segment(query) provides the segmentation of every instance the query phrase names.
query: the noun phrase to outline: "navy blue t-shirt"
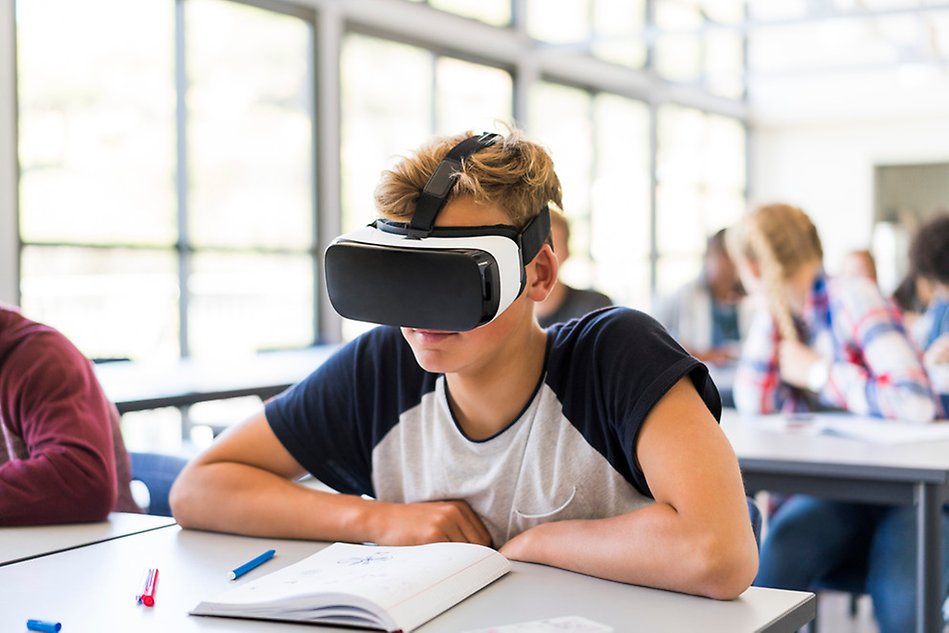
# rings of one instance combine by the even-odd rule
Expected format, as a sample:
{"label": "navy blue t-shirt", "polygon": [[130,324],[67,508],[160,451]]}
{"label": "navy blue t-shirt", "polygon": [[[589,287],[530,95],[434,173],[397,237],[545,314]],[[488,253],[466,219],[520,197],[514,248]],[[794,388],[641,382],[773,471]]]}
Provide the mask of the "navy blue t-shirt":
{"label": "navy blue t-shirt", "polygon": [[394,503],[464,498],[480,516],[498,545],[537,523],[572,518],[606,518],[652,503],[648,483],[635,457],[637,435],[654,404],[681,378],[688,376],[717,420],[722,412],[719,397],[704,365],[686,353],[655,320],[645,314],[625,308],[606,308],[549,329],[544,371],[526,409],[501,432],[485,440],[473,441],[461,431],[448,405],[444,376],[422,370],[398,328],[379,327],[350,342],[306,379],[267,405],[265,414],[276,435],[299,464],[329,486],[343,493],[366,495]]}

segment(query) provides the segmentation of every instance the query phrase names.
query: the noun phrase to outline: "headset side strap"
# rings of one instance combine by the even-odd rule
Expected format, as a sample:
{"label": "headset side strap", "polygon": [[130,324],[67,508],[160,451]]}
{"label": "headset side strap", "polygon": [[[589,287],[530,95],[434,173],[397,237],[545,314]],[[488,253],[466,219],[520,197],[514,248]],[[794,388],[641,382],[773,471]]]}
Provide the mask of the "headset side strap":
{"label": "headset side strap", "polygon": [[530,263],[537,254],[547,240],[550,230],[550,216],[548,206],[544,205],[540,212],[531,221],[523,230],[520,235],[520,249],[522,258],[522,262],[524,266]]}

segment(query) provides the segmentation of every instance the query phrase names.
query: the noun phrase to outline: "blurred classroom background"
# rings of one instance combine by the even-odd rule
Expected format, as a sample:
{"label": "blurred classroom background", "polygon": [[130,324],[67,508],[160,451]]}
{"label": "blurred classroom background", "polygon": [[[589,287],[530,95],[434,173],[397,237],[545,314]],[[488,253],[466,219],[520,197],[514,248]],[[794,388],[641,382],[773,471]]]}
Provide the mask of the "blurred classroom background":
{"label": "blurred classroom background", "polygon": [[[124,359],[146,367],[171,366],[183,359],[240,362],[255,353],[349,340],[366,326],[339,320],[325,299],[320,254],[332,238],[373,218],[372,190],[382,169],[432,135],[498,129],[512,121],[551,149],[564,187],[573,254],[562,275],[574,287],[596,287],[621,304],[645,310],[699,273],[707,236],[735,221],[753,203],[779,200],[799,205],[814,218],[825,244],[827,270],[834,273],[849,250],[871,249],[884,293],[893,290],[906,268],[906,245],[915,225],[949,201],[949,2],[918,0],[220,0],[0,0],[0,300],[60,329],[94,360]],[[180,450],[182,415],[199,441],[260,405],[253,396],[126,413],[124,424],[130,449]]]}

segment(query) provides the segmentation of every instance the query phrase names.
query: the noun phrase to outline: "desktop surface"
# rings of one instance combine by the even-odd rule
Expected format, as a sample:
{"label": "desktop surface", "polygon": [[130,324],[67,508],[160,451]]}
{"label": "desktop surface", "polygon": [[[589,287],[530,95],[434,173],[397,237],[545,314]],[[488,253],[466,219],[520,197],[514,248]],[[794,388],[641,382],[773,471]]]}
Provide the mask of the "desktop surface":
{"label": "desktop surface", "polygon": [[[29,617],[59,622],[71,633],[109,630],[160,631],[341,631],[346,629],[273,622],[190,616],[187,612],[199,602],[241,583],[287,566],[325,547],[327,543],[241,537],[171,527],[31,560],[0,568],[0,631],[21,630]],[[581,616],[613,627],[617,633],[701,631],[790,633],[813,618],[816,609],[813,594],[752,588],[736,600],[725,602],[611,582],[539,565],[515,563],[512,572],[418,629],[420,633],[459,633],[464,630],[567,615]],[[154,607],[139,606],[134,598],[144,570],[151,566],[160,569]],[[278,551],[273,559],[236,581],[227,580],[227,571],[272,547]],[[62,591],[63,579],[70,579],[68,591]]]}

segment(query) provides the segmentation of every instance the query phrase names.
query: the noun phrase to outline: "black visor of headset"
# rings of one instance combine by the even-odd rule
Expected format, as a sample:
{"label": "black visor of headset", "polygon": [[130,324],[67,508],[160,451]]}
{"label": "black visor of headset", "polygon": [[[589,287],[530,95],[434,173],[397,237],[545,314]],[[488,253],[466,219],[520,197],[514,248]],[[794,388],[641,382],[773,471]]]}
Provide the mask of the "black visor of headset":
{"label": "black visor of headset", "polygon": [[324,260],[330,302],[342,317],[388,325],[445,331],[466,331],[490,322],[510,306],[523,291],[526,265],[536,256],[549,235],[550,221],[547,205],[522,229],[507,225],[464,227],[434,227],[435,220],[444,206],[462,168],[462,161],[473,153],[497,143],[501,135],[487,133],[467,138],[452,148],[439,164],[421,192],[411,222],[403,223],[379,219],[366,227],[339,237],[327,248]]}

